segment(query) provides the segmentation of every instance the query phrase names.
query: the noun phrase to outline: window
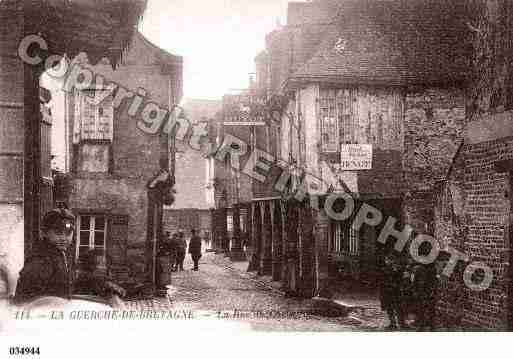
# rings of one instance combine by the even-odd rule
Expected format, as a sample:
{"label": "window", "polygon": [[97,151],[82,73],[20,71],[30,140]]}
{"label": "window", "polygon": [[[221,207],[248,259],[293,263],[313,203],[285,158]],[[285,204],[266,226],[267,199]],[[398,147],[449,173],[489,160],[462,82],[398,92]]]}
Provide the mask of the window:
{"label": "window", "polygon": [[335,152],[339,151],[339,143],[356,143],[356,125],[353,113],[355,110],[357,94],[355,89],[320,89],[319,112],[321,132],[321,144],[323,152]]}
{"label": "window", "polygon": [[321,133],[322,152],[334,152],[338,151],[338,135],[337,137],[338,130],[336,105],[335,90],[321,90],[320,107]]}
{"label": "window", "polygon": [[112,97],[105,92],[107,90],[95,89],[74,92],[75,106],[75,113],[73,131],[73,167],[74,171],[95,172],[100,173],[111,172],[113,167],[112,158],[113,121],[114,111]]}
{"label": "window", "polygon": [[240,211],[240,222],[241,232],[244,233],[247,231],[247,209],[241,208]]}
{"label": "window", "polygon": [[228,215],[227,213],[227,232],[229,233],[233,233],[233,216],[230,212]]}
{"label": "window", "polygon": [[[113,135],[113,123],[114,111],[112,97],[104,92],[108,90],[95,89],[79,91],[75,93],[75,118],[73,138],[73,143],[77,144],[83,141],[92,140],[97,140],[112,141]],[[103,98],[105,98],[100,103],[96,103]]]}
{"label": "window", "polygon": [[350,224],[346,222],[333,222],[331,226],[331,236],[329,243],[330,251],[349,255],[354,256],[359,254],[359,243],[358,232],[352,228]]}
{"label": "window", "polygon": [[83,260],[89,251],[94,250],[103,255],[103,267],[106,267],[105,259],[107,232],[107,223],[105,215],[80,215],[78,218],[78,222],[77,226],[78,230],[78,237],[76,251],[76,258],[77,262],[83,261]]}

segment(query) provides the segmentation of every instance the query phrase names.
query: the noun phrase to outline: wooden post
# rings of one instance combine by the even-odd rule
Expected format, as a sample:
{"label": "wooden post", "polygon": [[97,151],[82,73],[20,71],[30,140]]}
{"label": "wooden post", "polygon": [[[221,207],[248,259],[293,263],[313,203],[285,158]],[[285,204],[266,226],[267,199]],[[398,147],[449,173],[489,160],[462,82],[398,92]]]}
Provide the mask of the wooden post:
{"label": "wooden post", "polygon": [[273,231],[272,254],[273,260],[272,275],[274,281],[280,281],[282,278],[282,271],[283,255],[282,251],[283,247],[283,223],[281,209],[281,202],[278,200],[274,202],[273,215]]}
{"label": "wooden post", "polygon": [[230,250],[230,256],[231,260],[236,261],[242,261],[246,258],[242,246],[242,238],[240,216],[241,213],[240,208],[240,204],[235,204],[233,208],[233,230],[232,247]]}

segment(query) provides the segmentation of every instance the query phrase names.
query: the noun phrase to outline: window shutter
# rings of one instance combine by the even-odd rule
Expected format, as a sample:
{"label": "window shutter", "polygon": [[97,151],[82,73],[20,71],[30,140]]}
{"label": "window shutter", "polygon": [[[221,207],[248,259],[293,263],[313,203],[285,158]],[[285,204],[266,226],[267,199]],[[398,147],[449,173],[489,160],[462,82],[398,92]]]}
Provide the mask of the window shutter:
{"label": "window shutter", "polygon": [[117,214],[111,214],[108,218],[108,223],[109,233],[107,243],[107,250],[109,261],[109,269],[114,280],[121,282],[128,280],[129,271],[128,266],[127,249],[128,227],[129,219],[127,215]]}

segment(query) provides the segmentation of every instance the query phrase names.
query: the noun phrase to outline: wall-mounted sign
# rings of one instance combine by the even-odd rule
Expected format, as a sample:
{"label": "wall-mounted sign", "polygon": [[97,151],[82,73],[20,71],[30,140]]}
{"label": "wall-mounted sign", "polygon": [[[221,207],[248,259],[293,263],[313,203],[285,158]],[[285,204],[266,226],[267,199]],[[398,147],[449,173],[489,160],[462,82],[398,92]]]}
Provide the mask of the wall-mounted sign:
{"label": "wall-mounted sign", "polygon": [[372,169],[372,144],[342,144],[341,147],[341,155],[340,170],[348,171],[357,170],[365,170]]}

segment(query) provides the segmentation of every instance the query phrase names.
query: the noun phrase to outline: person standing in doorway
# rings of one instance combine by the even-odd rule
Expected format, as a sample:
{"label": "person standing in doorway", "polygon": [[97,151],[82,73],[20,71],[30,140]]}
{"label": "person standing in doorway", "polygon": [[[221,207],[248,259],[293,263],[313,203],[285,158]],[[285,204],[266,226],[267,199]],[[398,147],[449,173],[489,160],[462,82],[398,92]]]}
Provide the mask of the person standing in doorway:
{"label": "person standing in doorway", "polygon": [[196,235],[196,233],[195,229],[191,229],[191,238],[189,244],[189,252],[194,263],[193,271],[198,271],[199,269],[199,261],[202,255],[201,252],[201,239],[200,237]]}
{"label": "person standing in doorway", "polygon": [[186,253],[187,244],[185,238],[184,233],[180,230],[177,237],[176,246],[176,270],[182,271],[184,270],[183,265]]}

